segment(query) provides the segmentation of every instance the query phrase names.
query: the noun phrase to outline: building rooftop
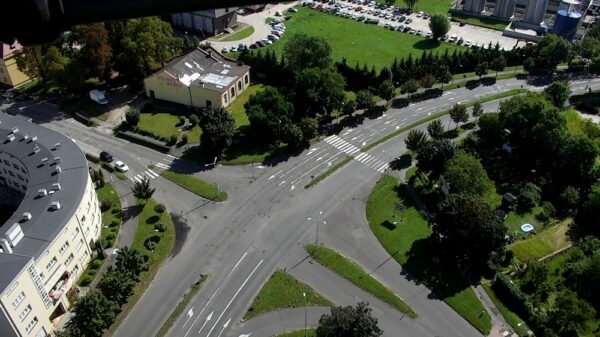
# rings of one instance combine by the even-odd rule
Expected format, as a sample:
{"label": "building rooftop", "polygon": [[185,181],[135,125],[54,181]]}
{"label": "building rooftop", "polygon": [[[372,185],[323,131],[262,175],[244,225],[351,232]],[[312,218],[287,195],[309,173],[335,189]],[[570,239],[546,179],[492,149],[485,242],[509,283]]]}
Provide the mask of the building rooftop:
{"label": "building rooftop", "polygon": [[197,86],[202,87],[219,92],[223,92],[235,81],[249,71],[250,67],[224,56],[211,47],[206,50],[198,48],[169,62],[165,67],[151,76],[155,76],[164,73],[179,81],[186,86]]}
{"label": "building rooftop", "polygon": [[[78,146],[70,139],[61,134],[32,123],[22,116],[11,116],[0,112],[0,151],[9,154],[18,159],[27,170],[27,190],[19,206],[12,216],[4,224],[0,224],[0,237],[7,238],[14,228],[20,226],[24,237],[12,248],[14,254],[38,258],[66,225],[75,213],[84,194],[89,173],[88,166],[85,156]],[[47,195],[39,197],[40,189],[46,189]],[[60,208],[55,210],[52,205],[60,202]],[[3,263],[2,258],[9,254],[1,254],[0,263]],[[24,215],[27,211],[29,220]]]}
{"label": "building rooftop", "polygon": [[0,270],[2,271],[0,274],[0,294],[3,293],[6,289],[21,272],[25,268],[32,258],[28,256],[25,256],[13,254],[0,253]]}
{"label": "building rooftop", "polygon": [[1,43],[0,52],[1,57],[2,55],[2,59],[5,59],[13,55],[13,53],[22,49],[22,46],[17,42],[16,42],[11,45],[3,43]]}

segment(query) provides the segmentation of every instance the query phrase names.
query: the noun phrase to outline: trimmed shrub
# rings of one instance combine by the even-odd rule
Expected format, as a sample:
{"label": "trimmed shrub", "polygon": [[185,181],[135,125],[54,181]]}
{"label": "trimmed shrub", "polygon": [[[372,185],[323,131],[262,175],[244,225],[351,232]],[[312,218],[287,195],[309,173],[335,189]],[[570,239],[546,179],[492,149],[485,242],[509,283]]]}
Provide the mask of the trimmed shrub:
{"label": "trimmed shrub", "polygon": [[119,225],[119,221],[115,219],[110,223],[109,227],[118,227]]}
{"label": "trimmed shrub", "polygon": [[80,286],[87,286],[91,283],[91,279],[88,275],[84,275],[86,276],[81,277],[79,281]]}
{"label": "trimmed shrub", "polygon": [[153,251],[156,247],[156,243],[153,241],[150,240],[146,242],[145,245],[147,249]]}
{"label": "trimmed shrub", "polygon": [[168,227],[164,224],[156,224],[154,227],[155,230],[159,232],[166,232],[167,228]]}
{"label": "trimmed shrub", "polygon": [[158,213],[163,213],[166,209],[166,207],[162,204],[158,203],[160,204],[157,204],[154,208],[154,210]]}
{"label": "trimmed shrub", "polygon": [[117,214],[121,213],[122,210],[119,208],[113,208],[111,212],[111,213],[116,215]]}
{"label": "trimmed shrub", "polygon": [[112,206],[112,202],[109,200],[102,200],[101,203],[100,207],[102,212],[105,212],[109,210]]}
{"label": "trimmed shrub", "polygon": [[179,138],[175,135],[171,135],[169,138],[168,144],[176,144],[178,139]]}
{"label": "trimmed shrub", "polygon": [[184,125],[186,121],[184,116],[179,116],[178,121],[179,121],[179,125]]}
{"label": "trimmed shrub", "polygon": [[90,267],[93,269],[99,269],[101,267],[102,263],[102,261],[97,259],[96,259],[92,261]]}
{"label": "trimmed shrub", "polygon": [[113,240],[115,239],[115,235],[111,233],[112,234],[107,235],[106,240]]}

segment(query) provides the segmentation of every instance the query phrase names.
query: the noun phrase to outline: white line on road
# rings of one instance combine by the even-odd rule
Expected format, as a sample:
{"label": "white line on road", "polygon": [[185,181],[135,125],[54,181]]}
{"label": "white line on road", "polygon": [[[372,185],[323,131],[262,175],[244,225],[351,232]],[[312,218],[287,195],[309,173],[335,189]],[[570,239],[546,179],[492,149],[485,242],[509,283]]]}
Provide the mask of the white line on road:
{"label": "white line on road", "polygon": [[324,162],[314,167],[303,174],[300,177],[290,183],[293,185],[297,183],[299,181],[305,176],[322,165],[322,164],[326,162],[328,163],[327,167],[331,166],[331,160],[338,156],[338,155],[342,153],[343,152],[337,152],[339,153],[335,154],[328,159]]}
{"label": "white line on road", "polygon": [[284,170],[281,170],[276,173],[272,175],[267,179],[270,180],[274,178],[280,173]]}
{"label": "white line on road", "polygon": [[246,284],[259,267],[261,266],[264,260],[262,258],[260,261],[245,280],[242,284],[238,289],[225,308],[218,318],[216,319],[215,323],[210,330],[206,336],[207,337],[209,337],[212,332],[220,320],[231,305],[232,303]]}
{"label": "white line on road", "polygon": [[283,178],[283,177],[296,169],[305,163],[311,160],[327,150],[328,149],[324,149],[316,153],[311,157],[303,161],[299,164],[295,166],[291,169],[281,175],[279,178]]}
{"label": "white line on road", "polygon": [[282,181],[277,185],[280,186],[282,185],[285,184],[286,181],[284,180]]}
{"label": "white line on road", "polygon": [[223,326],[223,327],[218,335],[218,337],[220,337],[225,329],[227,328],[231,320],[230,318]]}
{"label": "white line on road", "polygon": [[205,320],[205,321],[201,327],[198,331],[198,334],[200,334],[203,329],[206,325],[212,318],[213,312],[214,314],[214,309],[207,317]]}
{"label": "white line on road", "polygon": [[156,167],[157,166],[164,169],[170,169],[171,166],[170,165],[166,165],[162,163],[156,163]]}
{"label": "white line on road", "polygon": [[[220,289],[220,287],[219,286],[211,296],[203,308],[200,312],[197,317],[190,326],[190,327],[184,336],[184,337],[188,336],[187,335],[191,330],[197,321],[201,316],[204,311],[208,306],[216,294]],[[212,313],[211,314],[212,316]]]}
{"label": "white line on road", "polygon": [[183,325],[184,328],[185,326],[193,316],[194,314],[193,309],[195,308],[193,307],[191,308],[190,309],[187,314],[188,318],[184,324]]}
{"label": "white line on road", "polygon": [[173,158],[177,158],[175,156],[168,154],[167,155],[167,156]]}

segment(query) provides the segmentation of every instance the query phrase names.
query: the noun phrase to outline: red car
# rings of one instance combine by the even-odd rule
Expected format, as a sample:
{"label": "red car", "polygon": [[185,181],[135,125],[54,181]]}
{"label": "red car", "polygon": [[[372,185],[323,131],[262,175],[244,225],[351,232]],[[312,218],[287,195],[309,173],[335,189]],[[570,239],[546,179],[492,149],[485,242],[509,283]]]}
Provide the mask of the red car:
{"label": "red car", "polygon": [[358,7],[354,10],[357,12],[361,11],[364,9],[362,7]]}

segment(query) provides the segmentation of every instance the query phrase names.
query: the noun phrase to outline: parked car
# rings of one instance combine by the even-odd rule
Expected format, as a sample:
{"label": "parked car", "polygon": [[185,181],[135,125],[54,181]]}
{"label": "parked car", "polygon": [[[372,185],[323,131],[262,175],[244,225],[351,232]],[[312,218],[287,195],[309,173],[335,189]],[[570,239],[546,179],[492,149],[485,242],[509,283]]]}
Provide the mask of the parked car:
{"label": "parked car", "polygon": [[450,36],[449,41],[449,42],[453,43],[457,42],[458,38],[456,34],[454,34]]}
{"label": "parked car", "polygon": [[427,32],[426,35],[427,38],[432,38],[432,32]]}
{"label": "parked car", "polygon": [[[108,100],[105,95],[104,92],[94,89],[89,92],[90,99],[97,103],[101,105],[105,105],[108,104]],[[2,95],[9,95],[11,96],[6,98],[12,98],[13,96],[12,97],[13,94],[9,92],[6,93]]]}
{"label": "parked car", "polygon": [[414,21],[410,18],[407,18],[405,22],[408,24],[412,23]]}
{"label": "parked car", "polygon": [[463,44],[464,40],[462,37],[460,37],[457,42],[458,45]]}
{"label": "parked car", "polygon": [[118,171],[123,173],[128,171],[129,169],[129,168],[126,164],[121,161],[116,161],[115,164],[115,169]]}
{"label": "parked car", "polygon": [[228,47],[224,47],[221,51],[221,53],[228,53],[229,52],[229,48]]}
{"label": "parked car", "polygon": [[249,48],[250,49],[256,49],[260,47],[257,43],[254,43],[250,45]]}
{"label": "parked car", "polygon": [[448,34],[443,35],[441,38],[440,36],[440,40],[444,41],[448,39],[449,38]]}
{"label": "parked car", "polygon": [[275,14],[275,16],[282,16],[282,15],[281,11],[276,11]]}
{"label": "parked car", "polygon": [[466,40],[464,43],[464,45],[468,47],[472,45],[474,43],[470,40]]}
{"label": "parked car", "polygon": [[236,46],[232,46],[230,49],[230,52],[237,52],[238,51]]}
{"label": "parked car", "polygon": [[423,31],[420,29],[419,28],[416,32],[416,35],[422,35]]}
{"label": "parked car", "polygon": [[295,8],[295,7],[291,7],[287,10],[290,12],[295,13],[299,11]]}
{"label": "parked car", "polygon": [[398,31],[403,31],[405,27],[403,24],[401,24],[397,26],[396,29]]}
{"label": "parked car", "polygon": [[101,153],[100,151],[100,155],[99,157],[101,161],[108,162],[112,162],[114,158],[114,156],[110,153],[106,151],[102,151]]}
{"label": "parked car", "polygon": [[241,51],[247,49],[246,45],[245,45],[242,43],[241,42],[238,46],[238,50]]}

